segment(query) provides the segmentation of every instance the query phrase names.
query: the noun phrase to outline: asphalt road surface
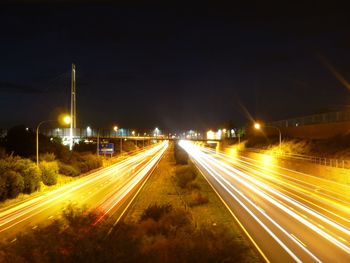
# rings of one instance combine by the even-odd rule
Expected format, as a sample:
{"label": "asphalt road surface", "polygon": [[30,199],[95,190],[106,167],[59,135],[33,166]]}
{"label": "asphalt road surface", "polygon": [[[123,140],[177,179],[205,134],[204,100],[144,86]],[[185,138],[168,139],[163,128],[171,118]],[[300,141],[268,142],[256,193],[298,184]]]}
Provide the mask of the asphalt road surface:
{"label": "asphalt road surface", "polygon": [[262,154],[260,160],[238,155],[236,153],[228,154],[202,147],[188,141],[181,141],[180,145],[185,149],[210,184],[220,197],[226,206],[265,260],[273,262],[350,262],[350,187],[310,175],[297,172],[292,169],[287,169],[277,165],[272,156]]}
{"label": "asphalt road surface", "polygon": [[1,210],[0,215],[0,238],[5,239],[16,240],[16,234],[28,228],[36,228],[39,224],[49,222],[61,215],[62,210],[66,208],[68,204],[85,205],[89,208],[93,209],[97,209],[101,212],[101,216],[98,221],[114,214],[129,200],[128,196],[136,190],[144,181],[161,158],[169,143],[165,141],[113,165],[76,180],[55,190],[46,193],[31,199]]}

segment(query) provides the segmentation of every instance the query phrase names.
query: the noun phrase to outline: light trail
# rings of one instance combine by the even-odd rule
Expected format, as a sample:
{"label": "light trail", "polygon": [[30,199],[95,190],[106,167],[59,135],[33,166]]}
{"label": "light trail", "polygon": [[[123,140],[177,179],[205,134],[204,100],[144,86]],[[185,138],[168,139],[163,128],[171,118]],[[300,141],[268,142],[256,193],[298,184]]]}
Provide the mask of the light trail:
{"label": "light trail", "polygon": [[96,223],[101,221],[107,214],[109,214],[112,209],[118,204],[119,204],[122,199],[126,197],[126,195],[130,193],[131,190],[135,188],[154,166],[160,159],[163,154],[167,148],[165,146],[163,149],[154,156],[153,156],[151,160],[149,161],[136,172],[131,173],[133,176],[127,180],[121,190],[117,192],[115,192],[106,200],[102,203],[99,207],[103,212],[102,216],[98,219]]}
{"label": "light trail", "polygon": [[[35,226],[56,213],[61,211],[61,209],[66,203],[75,202],[83,205],[86,204],[91,208],[97,208],[103,211],[104,217],[108,214],[112,214],[117,211],[118,206],[129,193],[135,189],[142,180],[162,156],[169,143],[165,141],[147,150],[141,152],[107,168],[102,169],[79,179],[57,189],[37,197],[21,203],[8,209],[5,209],[0,212],[0,233],[5,233],[10,235],[18,232],[29,225]],[[80,197],[87,196],[84,198]]]}
{"label": "light trail", "polygon": [[[200,147],[188,141],[182,141],[178,143],[186,150],[208,181],[224,201],[226,206],[241,214],[239,207],[243,208],[247,214],[240,217],[236,215],[240,219],[249,222],[243,228],[250,229],[249,234],[254,234],[257,240],[265,234],[253,232],[264,232],[274,239],[275,245],[268,246],[254,239],[264,254],[270,254],[271,262],[278,258],[271,250],[276,249],[276,243],[295,261],[314,261],[319,262],[337,258],[337,260],[346,262],[350,260],[350,249],[349,245],[350,231],[348,224],[348,218],[338,214],[339,207],[343,207],[346,201],[342,202],[341,206],[333,199],[320,193],[311,196],[306,195],[310,189],[311,183],[303,184],[301,179],[290,181],[292,170],[287,174],[281,174],[277,177],[273,170],[266,171],[262,166],[258,166],[256,160],[238,160],[221,153],[212,152],[212,150]],[[320,195],[321,201],[333,205],[334,211],[320,209],[316,210],[313,202]],[[249,217],[253,219],[262,229],[256,228]],[[303,195],[302,199],[297,194],[301,192]],[[339,220],[344,221],[339,224]],[[330,218],[331,213],[334,217]]]}

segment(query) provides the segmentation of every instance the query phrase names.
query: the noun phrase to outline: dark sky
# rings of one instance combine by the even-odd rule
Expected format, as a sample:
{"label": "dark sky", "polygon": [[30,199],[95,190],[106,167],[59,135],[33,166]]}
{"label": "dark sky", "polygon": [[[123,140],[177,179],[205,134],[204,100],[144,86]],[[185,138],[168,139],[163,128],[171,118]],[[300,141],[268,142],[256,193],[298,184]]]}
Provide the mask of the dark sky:
{"label": "dark sky", "polygon": [[313,113],[327,109],[349,105],[349,92],[330,72],[321,61],[326,60],[350,81],[350,21],[346,6],[338,5],[330,1],[324,7],[320,4],[299,5],[283,3],[258,5],[230,5],[207,4],[193,5],[188,2],[183,5],[159,4],[147,1],[147,4],[113,4],[109,2],[82,4],[63,4],[59,1],[49,5],[33,3],[2,5],[0,11],[0,126],[4,127],[22,123],[33,126],[39,121],[51,118],[62,109],[68,109],[69,101],[71,63],[75,62],[77,69],[77,98],[78,122],[83,128],[87,125],[106,127],[115,123],[123,127],[138,128],[151,128],[157,126],[168,130],[194,128],[217,127],[229,121],[240,125],[247,121],[239,105],[244,105],[253,116],[268,120],[274,120]]}

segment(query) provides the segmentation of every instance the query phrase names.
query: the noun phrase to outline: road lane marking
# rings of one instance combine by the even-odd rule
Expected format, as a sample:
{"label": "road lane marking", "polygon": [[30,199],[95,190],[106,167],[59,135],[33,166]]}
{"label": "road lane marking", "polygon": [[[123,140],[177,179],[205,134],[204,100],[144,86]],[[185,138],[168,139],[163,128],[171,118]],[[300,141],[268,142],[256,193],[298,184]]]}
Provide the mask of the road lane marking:
{"label": "road lane marking", "polygon": [[325,227],[323,225],[319,224],[317,224],[320,228],[325,229]]}
{"label": "road lane marking", "polygon": [[[269,233],[271,237],[275,239],[294,260],[301,262],[297,256],[291,252],[289,248],[279,239],[272,233],[270,229],[259,220],[250,209],[248,209],[236,195],[227,188],[228,187],[232,188],[235,192],[239,194],[237,189],[232,185],[221,175],[217,173],[211,165],[220,169],[219,170],[223,171],[223,168],[219,167],[215,162],[208,160],[203,160],[209,157],[203,157],[199,151],[193,150],[190,154],[191,146],[184,147],[188,145],[181,145],[181,141],[180,144],[196,161],[196,165],[201,167],[221,185],[231,197],[233,197],[265,230]],[[263,215],[272,223],[279,228],[282,232],[288,236],[301,248],[317,262],[321,262],[317,257],[293,238],[279,225],[270,217],[264,213]],[[255,208],[258,207],[254,203],[245,196],[240,196],[244,199]],[[199,169],[204,177],[215,191],[220,198],[220,196],[214,187],[200,169]],[[265,194],[265,196],[271,198],[270,196]],[[221,182],[222,179],[225,183]],[[218,177],[221,177],[220,181]],[[245,185],[241,180],[238,182],[242,182]],[[224,201],[222,202],[226,205]],[[276,203],[280,205],[277,201]],[[231,211],[229,207],[227,208]],[[226,171],[223,172],[227,173]]]}
{"label": "road lane marking", "polygon": [[262,250],[252,237],[247,230],[236,216],[231,209],[223,199],[217,191],[213,186],[209,180],[204,175],[200,169],[198,169],[202,175],[214,191],[224,205],[230,213],[241,228],[248,238],[252,243],[264,260],[269,263],[270,261]]}
{"label": "road lane marking", "polygon": [[307,247],[301,240],[297,238],[294,234],[290,233],[291,236],[298,242],[305,247]]}

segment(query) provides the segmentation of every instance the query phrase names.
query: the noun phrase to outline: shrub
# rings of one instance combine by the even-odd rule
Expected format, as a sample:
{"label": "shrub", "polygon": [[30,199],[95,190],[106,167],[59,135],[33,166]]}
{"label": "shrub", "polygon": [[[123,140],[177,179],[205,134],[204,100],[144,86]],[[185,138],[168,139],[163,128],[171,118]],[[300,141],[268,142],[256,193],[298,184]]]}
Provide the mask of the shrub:
{"label": "shrub", "polygon": [[12,168],[11,166],[11,162],[10,164],[9,159],[13,159],[11,158],[7,158],[5,159],[0,159],[0,176],[8,170]]}
{"label": "shrub", "polygon": [[43,153],[45,154],[41,154],[40,157],[40,161],[52,162],[55,161],[56,157],[54,153]]}
{"label": "shrub", "polygon": [[190,204],[188,205],[192,206],[196,206],[208,203],[209,201],[207,197],[203,195],[199,191],[195,190],[196,191],[192,191],[191,196]]}
{"label": "shrub", "polygon": [[59,162],[59,173],[64,175],[74,177],[79,175],[80,173],[80,171],[76,168],[71,165],[65,164],[61,162]]}
{"label": "shrub", "polygon": [[3,173],[0,174],[0,200],[4,200],[8,198],[14,198],[18,196],[23,190],[24,186],[23,179],[20,175],[20,174],[12,170],[8,170]]}
{"label": "shrub", "polygon": [[196,174],[190,166],[180,166],[182,167],[177,167],[176,172],[176,179],[177,185],[181,188],[186,188],[190,182],[194,180],[196,178]]}
{"label": "shrub", "polygon": [[23,191],[24,187],[24,181],[21,175],[18,173],[14,171],[9,170],[3,175],[6,177],[7,185],[8,190],[7,195],[8,198],[14,198],[16,197]]}
{"label": "shrub", "polygon": [[9,157],[11,158],[7,158],[10,160],[12,169],[20,174],[23,178],[24,183],[24,187],[23,192],[28,194],[38,190],[40,189],[41,175],[41,170],[37,167],[35,163],[28,159],[22,159],[18,157]]}
{"label": "shrub", "polygon": [[140,221],[144,221],[148,219],[153,219],[154,221],[158,221],[162,216],[168,213],[172,210],[172,205],[170,204],[164,204],[162,205],[154,204],[149,206],[143,211],[143,212],[141,216]]}
{"label": "shrub", "polygon": [[5,174],[0,174],[0,199],[1,201],[6,199],[8,195],[7,181],[5,176],[3,175]]}
{"label": "shrub", "polygon": [[58,165],[56,161],[50,162],[48,162],[44,161],[39,164],[42,174],[42,180],[45,185],[55,185],[57,182],[57,178],[59,169]]}
{"label": "shrub", "polygon": [[196,182],[194,181],[192,181],[188,183],[186,187],[187,189],[192,190],[199,190],[201,189],[200,185]]}
{"label": "shrub", "polygon": [[[154,263],[163,262],[173,263],[182,262],[199,262],[203,263],[216,262],[246,262],[249,254],[249,248],[242,243],[238,238],[233,238],[228,229],[218,226],[202,226],[197,228],[191,222],[189,214],[182,210],[173,210],[165,215],[157,222],[150,219],[141,223],[121,224],[106,236],[106,232],[111,226],[106,224],[91,226],[99,216],[97,213],[88,213],[83,209],[78,209],[74,207],[68,207],[60,218],[51,223],[40,226],[34,230],[30,230],[18,236],[16,242],[2,243],[0,247],[0,258],[5,262],[27,262],[29,258],[33,262],[150,262]],[[144,231],[149,222],[156,231]]]}
{"label": "shrub", "polygon": [[[192,227],[191,223],[190,214],[184,210],[182,209],[175,209],[161,217],[161,218],[158,223],[162,234],[168,236],[172,235],[176,235],[176,232],[181,228],[183,228],[187,226]],[[186,231],[191,232],[191,230],[187,228]]]}
{"label": "shrub", "polygon": [[102,161],[99,157],[92,154],[83,154],[78,157],[75,163],[75,166],[82,172],[80,173],[85,173],[91,170],[96,169],[102,166]]}

